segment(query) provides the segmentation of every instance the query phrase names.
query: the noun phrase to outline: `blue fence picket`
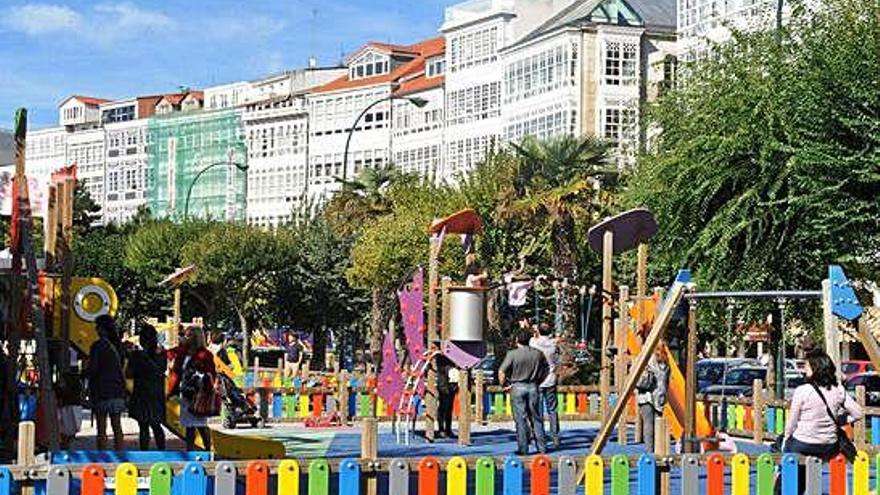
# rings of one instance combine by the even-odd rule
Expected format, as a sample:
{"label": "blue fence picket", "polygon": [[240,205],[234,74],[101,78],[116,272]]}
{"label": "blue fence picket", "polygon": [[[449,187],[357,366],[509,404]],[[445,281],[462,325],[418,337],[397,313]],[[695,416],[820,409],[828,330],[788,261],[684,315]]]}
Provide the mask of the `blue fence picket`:
{"label": "blue fence picket", "polygon": [[519,458],[511,456],[506,459],[504,464],[503,479],[503,495],[523,495],[523,465]]}
{"label": "blue fence picket", "polygon": [[643,454],[640,458],[638,464],[638,495],[655,495],[657,491],[657,466],[654,456]]}
{"label": "blue fence picket", "polygon": [[782,482],[781,480],[782,495],[799,495],[799,483],[798,474],[799,468],[797,455],[793,454],[785,454],[782,459],[781,464],[781,470]]}
{"label": "blue fence picket", "polygon": [[880,416],[870,416],[871,424],[871,443],[874,445],[880,445]]}
{"label": "blue fence picket", "polygon": [[360,494],[360,484],[361,472],[359,464],[354,459],[344,459],[340,465],[339,480],[339,495]]}
{"label": "blue fence picket", "polygon": [[182,489],[181,493],[188,495],[207,495],[208,479],[204,468],[201,464],[194,462],[190,462],[185,467],[182,476]]}

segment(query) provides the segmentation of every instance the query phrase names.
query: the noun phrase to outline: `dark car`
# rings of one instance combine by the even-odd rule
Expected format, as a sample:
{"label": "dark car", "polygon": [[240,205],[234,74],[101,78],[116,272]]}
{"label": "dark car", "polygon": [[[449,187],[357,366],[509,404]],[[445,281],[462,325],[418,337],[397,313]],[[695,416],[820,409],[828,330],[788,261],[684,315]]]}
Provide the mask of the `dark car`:
{"label": "dark car", "polygon": [[847,378],[844,384],[847,391],[854,394],[857,386],[864,386],[866,391],[866,406],[876,406],[880,405],[880,375],[874,372],[868,372],[854,375]]}
{"label": "dark car", "polygon": [[704,392],[707,387],[721,384],[725,373],[742,366],[758,366],[757,360],[748,358],[711,358],[698,361],[696,366],[697,382],[697,388],[699,392]]}
{"label": "dark car", "polygon": [[763,367],[749,366],[728,370],[722,383],[706,387],[702,392],[706,394],[717,395],[724,395],[736,397],[746,396],[750,394],[755,380],[766,380],[767,369]]}

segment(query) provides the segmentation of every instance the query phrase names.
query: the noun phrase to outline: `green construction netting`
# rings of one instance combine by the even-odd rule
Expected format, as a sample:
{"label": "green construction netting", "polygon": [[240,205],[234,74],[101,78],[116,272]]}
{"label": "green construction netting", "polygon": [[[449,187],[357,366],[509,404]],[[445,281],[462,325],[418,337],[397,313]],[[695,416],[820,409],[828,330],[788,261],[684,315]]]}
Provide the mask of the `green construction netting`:
{"label": "green construction netting", "polygon": [[[235,110],[224,111],[204,111],[180,112],[168,115],[152,117],[148,124],[149,177],[147,190],[148,206],[155,216],[181,219],[185,216],[187,193],[192,184],[192,190],[187,211],[190,217],[235,221],[244,221],[246,217],[246,173],[229,162],[247,166],[247,155],[241,121]],[[196,176],[204,170],[195,183]]]}

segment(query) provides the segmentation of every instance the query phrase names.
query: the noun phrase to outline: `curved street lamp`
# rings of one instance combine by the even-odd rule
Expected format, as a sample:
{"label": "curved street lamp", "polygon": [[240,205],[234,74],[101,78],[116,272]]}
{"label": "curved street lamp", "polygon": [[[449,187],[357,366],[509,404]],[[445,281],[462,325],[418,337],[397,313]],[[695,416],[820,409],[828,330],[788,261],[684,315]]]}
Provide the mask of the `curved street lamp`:
{"label": "curved street lamp", "polygon": [[419,97],[401,97],[393,95],[389,95],[373,102],[369,105],[358,115],[348,132],[344,151],[343,160],[342,181],[345,181],[347,177],[347,166],[350,143],[356,127],[360,120],[370,109],[379,104],[386,101],[401,100],[407,100],[418,108],[423,108],[429,103],[426,99]]}
{"label": "curved street lamp", "polygon": [[184,210],[184,220],[188,220],[188,210],[192,191],[197,181],[204,173],[213,168],[222,165],[233,165],[239,170],[246,173],[249,167],[245,164],[237,162],[224,161],[220,161],[211,164],[205,167],[198,172],[189,185],[185,201]]}

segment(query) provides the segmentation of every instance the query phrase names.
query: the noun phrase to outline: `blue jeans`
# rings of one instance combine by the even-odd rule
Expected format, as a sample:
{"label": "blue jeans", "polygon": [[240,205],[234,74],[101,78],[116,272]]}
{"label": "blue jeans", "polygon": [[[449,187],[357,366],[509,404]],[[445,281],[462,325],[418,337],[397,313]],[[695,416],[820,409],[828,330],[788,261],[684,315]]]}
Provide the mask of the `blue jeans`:
{"label": "blue jeans", "polygon": [[540,393],[542,397],[545,408],[546,415],[549,417],[550,429],[550,433],[552,440],[556,443],[558,443],[560,438],[560,431],[558,409],[558,399],[556,386],[539,388]]}
{"label": "blue jeans", "polygon": [[546,452],[543,423],[543,419],[540,413],[539,391],[536,384],[528,383],[513,383],[511,390],[511,404],[515,422],[518,447],[518,453],[527,454],[533,428],[538,450],[541,454]]}

